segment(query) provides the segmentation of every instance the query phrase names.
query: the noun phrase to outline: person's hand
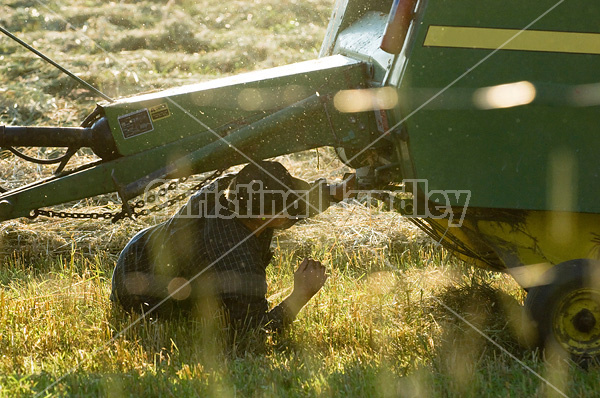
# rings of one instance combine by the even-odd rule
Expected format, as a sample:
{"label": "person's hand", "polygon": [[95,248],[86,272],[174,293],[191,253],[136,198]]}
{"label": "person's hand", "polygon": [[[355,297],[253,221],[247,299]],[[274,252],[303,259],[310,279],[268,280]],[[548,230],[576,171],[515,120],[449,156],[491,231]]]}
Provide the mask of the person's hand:
{"label": "person's hand", "polygon": [[305,258],[294,273],[294,292],[292,293],[307,300],[313,296],[321,289],[328,277],[325,267],[318,261],[311,259]]}
{"label": "person's hand", "polygon": [[330,186],[330,194],[333,199],[338,202],[343,200],[347,198],[357,196],[355,191],[356,187],[356,174],[352,173],[344,176],[343,182],[339,184],[335,184]]}

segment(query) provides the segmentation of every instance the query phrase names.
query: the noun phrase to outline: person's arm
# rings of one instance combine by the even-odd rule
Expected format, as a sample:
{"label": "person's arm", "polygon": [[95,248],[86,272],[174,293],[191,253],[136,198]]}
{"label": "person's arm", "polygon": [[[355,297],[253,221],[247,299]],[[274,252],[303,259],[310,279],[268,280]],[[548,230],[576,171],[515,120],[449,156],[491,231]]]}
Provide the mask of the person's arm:
{"label": "person's arm", "polygon": [[318,261],[306,258],[299,266],[294,274],[294,287],[292,293],[277,306],[270,311],[267,315],[266,327],[271,330],[278,330],[283,328],[292,323],[299,312],[317,292],[321,289],[328,277],[325,267]]}
{"label": "person's arm", "polygon": [[295,178],[294,181],[294,189],[301,194],[300,208],[301,218],[311,217],[325,211],[332,203],[339,202],[347,198],[356,196],[356,179],[355,174],[346,174],[342,182],[338,184],[333,184],[329,185],[325,179],[321,178],[311,183]]}
{"label": "person's arm", "polygon": [[307,303],[323,286],[328,277],[325,267],[318,261],[306,258],[299,266],[294,275],[294,288],[292,292],[280,305],[285,306],[290,316],[295,318],[299,312]]}
{"label": "person's arm", "polygon": [[324,265],[317,261],[305,258],[294,274],[294,288],[292,294],[270,311],[268,311],[269,304],[265,297],[267,289],[264,260],[254,238],[249,238],[247,229],[239,228],[242,224],[235,220],[224,220],[216,219],[205,226],[207,245],[207,257],[203,262],[207,260],[218,281],[216,287],[232,324],[243,326],[263,326],[267,329],[274,330],[282,329],[293,321],[303,306],[321,289],[327,278]]}

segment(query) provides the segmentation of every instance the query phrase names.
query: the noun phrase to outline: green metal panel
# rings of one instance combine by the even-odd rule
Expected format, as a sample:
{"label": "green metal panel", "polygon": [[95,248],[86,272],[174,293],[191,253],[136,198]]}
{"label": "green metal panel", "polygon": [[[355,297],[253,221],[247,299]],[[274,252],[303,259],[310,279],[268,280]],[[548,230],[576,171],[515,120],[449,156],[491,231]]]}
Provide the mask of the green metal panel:
{"label": "green metal panel", "polygon": [[[344,70],[351,74],[358,62],[342,56],[335,56],[215,80],[207,82],[125,99],[103,107],[110,125],[119,151],[122,155],[130,155],[193,135],[212,130],[228,130],[247,125],[277,110],[290,105],[320,91],[325,92],[348,87],[348,83],[361,84],[363,79],[353,80],[344,74]],[[127,130],[123,125],[124,119],[134,126]],[[154,108],[158,117],[154,121],[152,116]]]}
{"label": "green metal panel", "polygon": [[[405,123],[410,137],[411,153],[418,177],[428,180],[430,190],[469,189],[472,193],[469,206],[482,207],[543,210],[567,210],[600,213],[600,203],[597,199],[600,182],[600,165],[597,160],[597,152],[600,147],[600,113],[597,106],[579,107],[563,95],[570,89],[599,81],[600,55],[544,51],[500,50],[492,54],[491,49],[424,46],[429,27],[438,26],[523,29],[558,3],[550,0],[532,2],[483,0],[429,0],[400,87],[402,102],[395,118],[399,119],[414,112]],[[600,6],[592,2],[566,1],[530,26],[530,30],[545,31],[600,33]],[[477,109],[472,99],[476,89],[520,81],[528,81],[542,89],[533,104],[503,109]],[[552,198],[552,192],[565,196],[567,200]],[[435,95],[435,100],[420,108]],[[562,164],[565,158],[573,160]]]}

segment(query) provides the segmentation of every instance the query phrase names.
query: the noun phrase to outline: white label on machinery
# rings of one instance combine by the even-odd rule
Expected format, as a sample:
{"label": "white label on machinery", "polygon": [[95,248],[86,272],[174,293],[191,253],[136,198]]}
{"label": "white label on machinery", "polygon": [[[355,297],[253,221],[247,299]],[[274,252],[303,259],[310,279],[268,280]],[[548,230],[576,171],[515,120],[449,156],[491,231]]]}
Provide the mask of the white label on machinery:
{"label": "white label on machinery", "polygon": [[119,117],[118,120],[121,130],[125,139],[129,138],[145,133],[152,131],[154,128],[149,114],[148,109],[143,109]]}

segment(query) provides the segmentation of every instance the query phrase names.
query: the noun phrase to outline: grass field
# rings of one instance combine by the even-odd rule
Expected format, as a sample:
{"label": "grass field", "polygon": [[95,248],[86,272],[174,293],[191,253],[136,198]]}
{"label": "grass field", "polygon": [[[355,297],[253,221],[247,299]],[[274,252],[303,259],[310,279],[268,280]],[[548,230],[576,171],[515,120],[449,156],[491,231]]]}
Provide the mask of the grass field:
{"label": "grass field", "polygon": [[[600,384],[597,367],[586,372],[566,361],[545,361],[539,351],[522,348],[521,307],[525,293],[506,275],[479,270],[455,259],[399,215],[356,202],[339,204],[308,222],[300,223],[276,236],[274,260],[268,270],[270,300],[274,305],[291,291],[293,268],[308,254],[328,265],[331,275],[325,287],[303,310],[290,331],[280,336],[271,336],[265,350],[224,345],[218,328],[198,321],[137,319],[112,308],[108,300],[111,273],[118,253],[137,230],[167,218],[173,209],[136,221],[126,220],[117,224],[97,221],[13,220],[0,224],[0,396],[83,396],[134,397],[239,396],[524,397],[552,397],[561,395],[533,371],[569,397],[592,397],[600,395]],[[37,1],[7,0],[0,5],[0,24],[114,98],[317,57],[333,4],[332,0],[241,0],[232,2],[177,0],[114,1],[80,0]],[[29,125],[78,125],[98,99],[7,38],[0,37],[0,124]],[[345,170],[329,149],[285,156],[280,159],[297,177],[339,179]],[[2,186],[15,187],[52,173],[51,168],[20,163],[5,155],[0,161]],[[85,211],[117,210],[120,202],[114,194],[62,206]],[[78,153],[75,164],[93,160],[91,154]]]}

